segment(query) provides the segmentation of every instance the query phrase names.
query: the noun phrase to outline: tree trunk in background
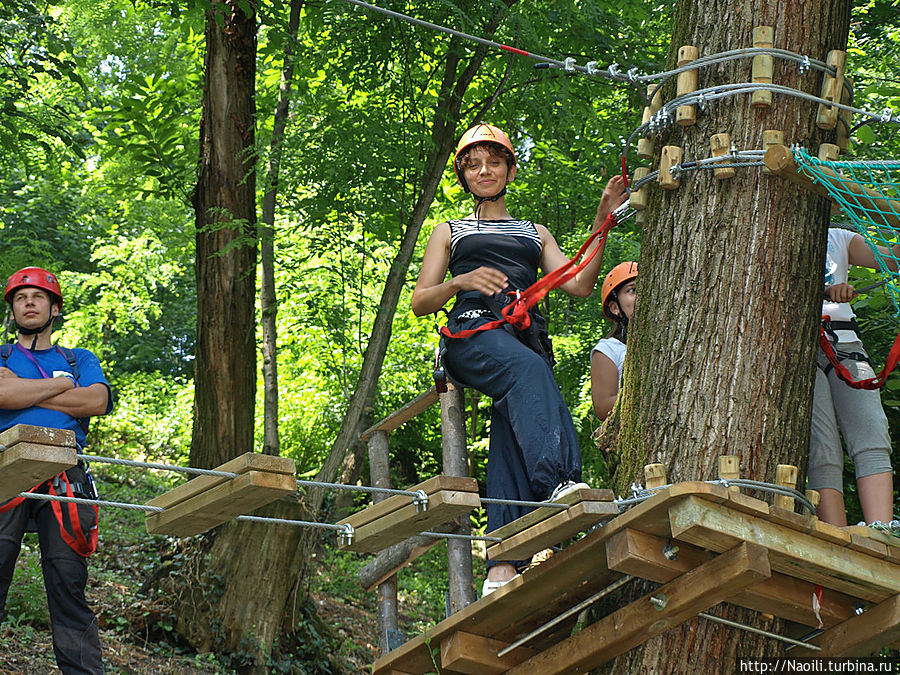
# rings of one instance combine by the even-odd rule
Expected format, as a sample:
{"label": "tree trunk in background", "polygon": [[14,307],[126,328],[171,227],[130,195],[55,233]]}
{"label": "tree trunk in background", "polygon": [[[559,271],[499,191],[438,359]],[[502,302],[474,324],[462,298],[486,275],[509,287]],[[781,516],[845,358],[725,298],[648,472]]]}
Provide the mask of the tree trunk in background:
{"label": "tree trunk in background", "polygon": [[[214,1],[207,15],[206,41],[207,49],[198,185],[195,194],[198,317],[194,423],[190,465],[211,468],[254,448],[254,410],[256,385],[255,293],[256,289],[255,128],[256,17],[246,15],[236,0]],[[290,590],[293,547],[285,548],[284,539],[297,534],[283,527],[230,523],[214,531],[207,564],[203,564],[207,541],[197,546],[197,570],[185,570],[177,598],[178,629],[200,652],[214,649],[245,653],[250,672],[258,667],[261,671],[282,624],[285,603]],[[266,510],[270,515],[289,515],[287,506],[278,505]]]}
{"label": "tree trunk in background", "polygon": [[[719,454],[739,455],[742,477],[773,482],[776,463],[806,465],[816,342],[820,308],[828,203],[785,180],[752,168],[739,170],[733,179],[717,181],[710,170],[682,173],[680,189],[669,192],[653,186],[641,249],[639,295],[618,410],[611,422],[619,463],[614,479],[616,491],[624,493],[632,481],[643,482],[641,467],[651,461],[665,464],[670,481],[715,479]],[[703,56],[751,45],[754,26],[775,26],[775,46],[824,61],[828,51],[847,47],[849,0],[741,1],[680,0],[676,9],[670,68],[681,45],[695,45]],[[775,94],[771,109],[751,109],[748,94],[711,102],[695,126],[669,128],[657,144],[683,146],[686,161],[710,156],[709,137],[727,131],[738,149],[759,149],[763,129],[782,129],[787,144],[799,143],[816,152],[820,141],[833,141],[832,133],[815,128],[816,104]],[[732,668],[736,657],[774,655],[784,649],[780,643],[695,618],[615,660],[610,670],[621,673],[718,672]],[[751,81],[749,58],[700,69],[699,86]],[[776,58],[774,82],[819,95],[822,77],[818,70],[801,75],[796,64]],[[751,611],[719,606],[711,612],[783,633],[782,621],[766,621]],[[631,598],[648,591],[647,585],[632,590]],[[664,101],[674,97],[674,85],[664,91]]]}
{"label": "tree trunk in background", "polygon": [[277,344],[277,303],[274,273],[275,260],[274,247],[274,223],[283,143],[290,105],[290,96],[294,71],[294,48],[303,0],[291,0],[284,62],[273,124],[273,130],[266,172],[266,183],[262,206],[260,234],[261,268],[262,267],[260,297],[263,337],[264,425],[263,454],[280,455],[278,424]]}

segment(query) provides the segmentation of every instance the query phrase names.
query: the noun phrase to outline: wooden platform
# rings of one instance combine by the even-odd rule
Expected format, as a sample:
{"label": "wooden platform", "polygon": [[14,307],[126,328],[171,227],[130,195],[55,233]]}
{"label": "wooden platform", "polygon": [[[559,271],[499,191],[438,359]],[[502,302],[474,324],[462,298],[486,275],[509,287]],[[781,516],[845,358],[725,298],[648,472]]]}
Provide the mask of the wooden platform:
{"label": "wooden platform", "polygon": [[341,548],[363,553],[374,553],[422,532],[449,521],[480,506],[477,482],[474,478],[447,476],[438,476],[407,489],[412,492],[421,491],[428,495],[427,508],[416,507],[413,497],[404,495],[395,495],[338,522],[339,525],[350,524],[354,530],[352,541],[341,544]]}
{"label": "wooden platform", "polygon": [[[824,649],[814,655],[850,656],[869,653],[897,640],[900,623],[900,540],[874,532],[829,526],[812,517],[801,516],[718,486],[704,483],[682,483],[669,487],[612,519],[553,557],[374,662],[373,675],[419,675],[436,671],[431,652],[443,673],[555,674],[590,670],[722,601],[791,620],[813,628],[819,625],[810,603],[816,583],[825,587],[820,614],[826,631],[811,641]],[[574,616],[499,659],[496,653],[627,574],[665,584],[652,595],[666,595],[667,605],[659,609],[645,596],[570,637]],[[867,609],[858,617],[854,610],[859,603]]]}
{"label": "wooden platform", "polygon": [[215,468],[219,471],[240,474],[234,478],[211,476],[200,476],[151,500],[148,505],[162,507],[164,511],[146,516],[146,526],[148,533],[187,537],[199,534],[256,509],[281,497],[296,493],[295,461],[289,458],[253,453],[247,453]]}
{"label": "wooden platform", "polygon": [[77,453],[75,435],[73,431],[26,425],[16,425],[0,434],[0,443],[8,449],[0,454],[0,503],[29,490],[39,484],[76,465],[77,461]]}

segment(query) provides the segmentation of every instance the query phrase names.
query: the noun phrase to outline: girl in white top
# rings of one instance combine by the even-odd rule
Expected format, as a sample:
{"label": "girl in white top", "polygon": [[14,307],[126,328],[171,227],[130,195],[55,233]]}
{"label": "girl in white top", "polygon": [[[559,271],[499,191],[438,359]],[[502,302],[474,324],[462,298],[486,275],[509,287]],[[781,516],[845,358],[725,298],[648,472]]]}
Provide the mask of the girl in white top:
{"label": "girl in white top", "polygon": [[626,350],[627,329],[633,313],[636,296],[635,289],[638,272],[638,262],[628,261],[615,266],[607,275],[602,286],[601,297],[604,315],[614,324],[614,329],[608,337],[600,340],[591,352],[591,389],[593,408],[598,418],[605,420],[614,406],[618,392]]}

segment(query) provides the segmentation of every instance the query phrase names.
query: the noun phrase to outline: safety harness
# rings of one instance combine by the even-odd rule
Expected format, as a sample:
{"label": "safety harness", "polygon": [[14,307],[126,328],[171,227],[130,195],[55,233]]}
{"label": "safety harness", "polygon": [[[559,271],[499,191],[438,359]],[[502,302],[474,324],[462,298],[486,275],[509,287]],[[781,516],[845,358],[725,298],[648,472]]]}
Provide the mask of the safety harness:
{"label": "safety harness", "polygon": [[[95,522],[87,538],[83,533],[76,503],[70,502],[63,504],[57,501],[51,501],[51,507],[59,525],[61,538],[80,556],[87,557],[93,554],[96,549],[98,534],[99,507],[93,506]],[[98,499],[98,494],[87,462],[79,460],[78,466],[84,473],[84,481],[70,481],[65,471],[30,489],[29,493],[42,492],[51,496],[78,497],[89,499]],[[80,374],[73,350],[56,345],[55,349],[64,357],[71,369],[73,377],[78,384]],[[0,345],[0,361],[5,368],[14,347],[13,343]],[[26,498],[19,495],[0,507],[0,513],[6,512],[20,505]],[[72,528],[72,533],[68,532],[65,526],[64,507]],[[84,419],[76,418],[87,434],[88,425]]]}
{"label": "safety harness", "polygon": [[868,358],[858,352],[847,353],[835,350],[834,345],[838,343],[836,330],[851,330],[859,336],[859,329],[855,320],[843,322],[841,321],[833,322],[828,315],[822,317],[822,323],[820,329],[819,344],[824,354],[840,379],[851,388],[869,390],[879,389],[883,387],[888,377],[900,360],[900,332],[896,337],[891,349],[884,367],[875,377],[856,381],[841,361],[852,360],[869,362]]}

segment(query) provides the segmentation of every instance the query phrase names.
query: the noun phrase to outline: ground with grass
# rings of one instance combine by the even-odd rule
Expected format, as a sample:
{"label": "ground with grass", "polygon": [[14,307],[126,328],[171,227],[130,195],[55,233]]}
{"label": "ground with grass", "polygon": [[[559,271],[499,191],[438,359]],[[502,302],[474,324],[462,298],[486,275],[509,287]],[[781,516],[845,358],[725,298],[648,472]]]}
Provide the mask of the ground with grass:
{"label": "ground with grass", "polygon": [[[154,576],[160,574],[161,562],[178,555],[178,541],[145,534],[143,512],[103,508],[98,549],[91,561],[87,597],[98,618],[105,665],[109,675],[208,675],[235,672],[221,654],[196,654],[175,634],[173,613],[167,599],[148,589]],[[315,557],[314,573],[310,577],[310,601],[317,617],[303,618],[304,643],[331,657],[309,662],[309,656],[281,660],[272,671],[302,674],[356,675],[369,672],[377,651],[375,593],[362,590],[357,581],[358,570],[372,557],[337,551],[333,537],[326,535]],[[0,627],[0,675],[40,675],[57,672],[53,655],[36,534],[28,534],[23,545],[6,608],[7,615]],[[401,574],[399,588],[402,630],[408,637],[417,634],[444,616],[446,546],[438,545]],[[127,471],[95,466],[104,499],[141,504],[168,488],[164,480],[150,475],[136,480]]]}

